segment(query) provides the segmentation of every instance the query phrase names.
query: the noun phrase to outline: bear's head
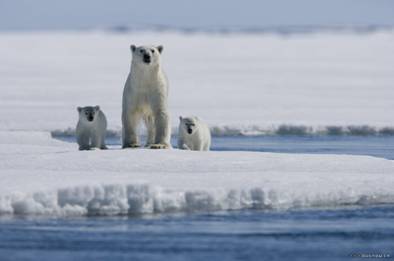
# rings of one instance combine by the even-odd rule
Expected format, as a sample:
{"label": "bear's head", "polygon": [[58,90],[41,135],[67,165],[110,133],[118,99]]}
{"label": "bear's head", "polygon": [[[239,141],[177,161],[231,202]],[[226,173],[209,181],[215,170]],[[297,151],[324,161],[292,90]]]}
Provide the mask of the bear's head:
{"label": "bear's head", "polygon": [[142,64],[146,66],[152,66],[159,65],[160,63],[160,56],[163,50],[163,46],[159,45],[160,46],[140,46],[138,47],[134,45],[131,45],[130,48],[131,49],[133,62],[138,64]]}
{"label": "bear's head", "polygon": [[87,106],[85,107],[77,107],[77,112],[78,110],[80,120],[82,121],[93,122],[95,119],[97,115],[100,108],[99,106]]}
{"label": "bear's head", "polygon": [[191,135],[196,132],[196,131],[198,127],[197,122],[198,124],[198,118],[194,116],[192,117],[184,117],[180,116],[179,118],[180,122],[180,128],[181,128],[187,132],[187,133]]}

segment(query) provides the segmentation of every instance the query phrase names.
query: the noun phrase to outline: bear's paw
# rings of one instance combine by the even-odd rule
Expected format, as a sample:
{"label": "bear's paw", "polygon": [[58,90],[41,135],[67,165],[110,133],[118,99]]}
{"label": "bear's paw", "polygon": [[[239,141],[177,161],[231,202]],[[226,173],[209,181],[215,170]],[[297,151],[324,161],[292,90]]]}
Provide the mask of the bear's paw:
{"label": "bear's paw", "polygon": [[151,144],[149,148],[152,149],[168,149],[169,147],[169,145],[165,144]]}
{"label": "bear's paw", "polygon": [[127,144],[123,145],[124,150],[126,148],[138,148],[141,146],[138,144]]}

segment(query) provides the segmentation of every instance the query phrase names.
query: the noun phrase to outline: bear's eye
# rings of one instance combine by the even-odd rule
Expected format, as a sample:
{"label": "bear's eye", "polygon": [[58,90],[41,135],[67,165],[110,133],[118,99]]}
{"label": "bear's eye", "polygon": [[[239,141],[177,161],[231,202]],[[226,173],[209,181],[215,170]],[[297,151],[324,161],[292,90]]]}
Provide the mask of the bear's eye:
{"label": "bear's eye", "polygon": [[144,50],[141,49],[140,52],[142,55],[144,52]]}
{"label": "bear's eye", "polygon": [[85,111],[85,115],[88,115],[90,113],[86,112]]}
{"label": "bear's eye", "polygon": [[153,49],[150,50],[152,51],[150,52],[155,53],[155,50]]}

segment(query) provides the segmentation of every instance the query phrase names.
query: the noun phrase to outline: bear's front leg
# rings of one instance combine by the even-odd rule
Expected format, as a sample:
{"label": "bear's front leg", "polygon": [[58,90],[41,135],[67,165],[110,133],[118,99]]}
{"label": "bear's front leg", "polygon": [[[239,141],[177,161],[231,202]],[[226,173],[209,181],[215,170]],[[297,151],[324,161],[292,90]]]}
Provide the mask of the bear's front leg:
{"label": "bear's front leg", "polygon": [[128,113],[124,111],[122,113],[122,122],[123,126],[122,133],[122,148],[135,148],[140,147],[138,141],[137,133],[136,130],[138,122],[138,114],[134,112]]}
{"label": "bear's front leg", "polygon": [[147,129],[148,134],[145,147],[149,147],[148,148],[153,144],[155,143],[155,123],[153,117],[149,115],[147,115],[144,117],[144,121]]}
{"label": "bear's front leg", "polygon": [[155,144],[150,145],[151,150],[152,149],[167,149],[171,147],[170,142],[170,129],[168,112],[165,110],[159,110],[157,111],[156,111],[154,116],[155,122]]}

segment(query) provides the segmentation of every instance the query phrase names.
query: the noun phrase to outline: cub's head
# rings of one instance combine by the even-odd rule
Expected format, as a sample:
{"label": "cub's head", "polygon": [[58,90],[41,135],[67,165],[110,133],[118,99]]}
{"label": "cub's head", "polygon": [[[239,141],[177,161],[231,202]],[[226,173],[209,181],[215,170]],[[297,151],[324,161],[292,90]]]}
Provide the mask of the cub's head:
{"label": "cub's head", "polygon": [[186,133],[190,134],[190,135],[196,132],[197,128],[198,118],[196,117],[184,117],[180,116],[179,118],[180,122],[180,128],[186,131]]}
{"label": "cub's head", "polygon": [[133,62],[135,63],[142,64],[146,66],[152,66],[160,64],[160,57],[163,50],[163,46],[159,45],[160,46],[140,46],[138,47],[134,45],[131,45],[130,47],[132,54]]}
{"label": "cub's head", "polygon": [[98,106],[88,106],[84,107],[77,107],[77,111],[79,112],[79,119],[82,121],[92,122],[95,120],[99,110],[100,110],[100,107]]}

